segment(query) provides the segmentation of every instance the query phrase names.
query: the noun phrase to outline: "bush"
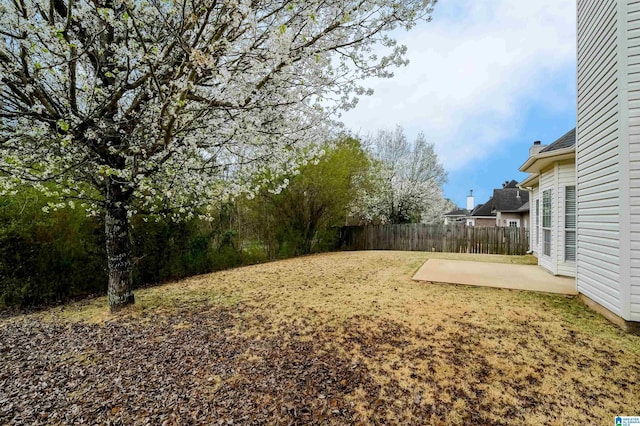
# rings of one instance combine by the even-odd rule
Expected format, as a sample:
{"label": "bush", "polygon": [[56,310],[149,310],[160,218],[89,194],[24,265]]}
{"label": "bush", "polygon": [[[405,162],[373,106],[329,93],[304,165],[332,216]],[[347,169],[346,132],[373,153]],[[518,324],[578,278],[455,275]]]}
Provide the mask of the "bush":
{"label": "bush", "polygon": [[[368,165],[368,159],[356,140],[345,140],[330,148],[319,161],[302,167],[299,174],[290,177],[290,184],[280,195],[264,190],[255,200],[220,205],[216,220],[212,222],[197,220],[175,223],[165,220],[145,222],[141,217],[132,217],[133,286],[159,283],[223,269],[270,260],[335,249],[336,226],[346,223],[349,205],[357,188],[353,181]],[[83,209],[67,209],[46,214],[41,210],[50,201],[34,190],[28,189],[19,194],[0,198],[0,307],[48,304],[93,294],[106,293],[107,283],[104,225],[101,219],[87,217]]]}
{"label": "bush", "polygon": [[336,227],[346,224],[350,217],[350,206],[361,190],[366,172],[372,164],[358,140],[347,138],[325,146],[325,153],[319,158],[300,167],[299,172],[282,178],[288,180],[289,184],[283,191],[275,193],[266,188],[257,194],[256,198],[243,203],[249,225],[266,245],[269,258],[285,258],[335,249]]}
{"label": "bush", "polygon": [[[0,198],[0,307],[15,306],[29,306],[56,303],[83,296],[106,293],[107,283],[105,244],[103,234],[103,224],[99,219],[87,217],[82,209],[61,210],[47,214],[42,211],[48,200],[34,191],[27,191],[14,196]],[[249,263],[255,263],[266,259],[253,247],[246,256],[238,244],[236,231],[222,230],[222,225],[196,220],[180,223],[173,223],[168,221],[146,222],[137,217],[132,219],[133,280],[135,286],[158,283]]]}
{"label": "bush", "polygon": [[82,211],[64,210],[45,215],[41,209],[47,200],[33,192],[25,191],[17,196],[0,198],[0,306],[19,305],[31,305],[61,301],[73,297],[95,293],[103,293],[106,289],[107,277],[101,224],[94,219],[87,218]]}
{"label": "bush", "polygon": [[134,221],[134,228],[132,233],[134,256],[134,284],[138,285],[156,283],[179,279],[195,275],[242,265],[245,261],[243,253],[237,249],[236,234],[233,230],[221,231],[219,224],[196,220],[192,220],[187,222],[175,223],[169,221],[151,222],[146,223],[139,218]]}

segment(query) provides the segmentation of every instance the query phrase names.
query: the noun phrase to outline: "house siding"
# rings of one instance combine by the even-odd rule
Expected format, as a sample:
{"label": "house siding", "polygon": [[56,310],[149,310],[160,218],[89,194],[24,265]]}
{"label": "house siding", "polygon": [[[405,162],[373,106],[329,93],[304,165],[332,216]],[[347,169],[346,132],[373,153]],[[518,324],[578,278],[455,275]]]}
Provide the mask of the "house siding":
{"label": "house siding", "polygon": [[521,222],[521,227],[523,227],[526,229],[530,229],[530,213],[528,212],[523,212],[525,213],[521,213],[522,217]]}
{"label": "house siding", "polygon": [[509,220],[514,220],[518,222],[518,227],[524,227],[523,215],[522,213],[500,212],[499,214],[499,218],[497,222],[497,226],[504,227],[509,227]]}
{"label": "house siding", "polygon": [[543,191],[552,190],[551,197],[552,202],[551,207],[551,239],[550,256],[546,256],[543,249],[544,233],[539,226],[540,237],[540,241],[539,245],[541,249],[539,251],[538,261],[539,265],[553,274],[557,274],[557,244],[552,243],[557,240],[557,207],[554,200],[557,195],[555,167],[540,172],[539,185],[540,208],[541,212],[540,220],[542,223],[543,211]]}
{"label": "house siding", "polygon": [[627,27],[627,73],[628,83],[627,87],[628,93],[628,134],[629,142],[628,147],[629,169],[628,180],[630,197],[629,206],[629,216],[630,224],[629,228],[630,274],[630,306],[629,319],[633,321],[640,321],[640,1],[627,1],[628,10],[626,19]]}
{"label": "house siding", "polygon": [[539,258],[540,255],[539,250],[539,234],[537,238],[535,237],[538,233],[538,226],[536,210],[536,201],[539,200],[539,187],[534,187],[532,192],[530,208],[531,216],[530,241],[531,249],[534,255]]}
{"label": "house siding", "polygon": [[558,275],[571,276],[576,277],[576,265],[574,261],[567,262],[565,259],[565,233],[566,226],[565,215],[566,187],[576,185],[575,161],[566,161],[557,164],[555,169],[557,181],[557,192],[553,198],[555,202],[558,221],[557,220],[556,237],[557,251],[556,258]]}
{"label": "house siding", "polygon": [[620,52],[619,3],[615,0],[578,0],[578,96],[576,164],[577,176],[577,290],[618,315],[623,315],[620,255],[620,143],[620,90],[622,86],[619,72]]}
{"label": "house siding", "polygon": [[496,219],[494,218],[475,218],[474,221],[474,226],[477,227],[495,227],[496,225]]}

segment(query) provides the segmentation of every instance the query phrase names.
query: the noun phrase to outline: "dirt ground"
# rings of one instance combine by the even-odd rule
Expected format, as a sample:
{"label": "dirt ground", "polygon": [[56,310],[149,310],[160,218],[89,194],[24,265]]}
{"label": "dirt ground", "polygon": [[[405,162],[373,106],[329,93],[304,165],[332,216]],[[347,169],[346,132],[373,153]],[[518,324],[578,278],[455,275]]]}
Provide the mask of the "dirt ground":
{"label": "dirt ground", "polygon": [[615,415],[640,415],[640,337],[625,334],[571,297],[497,289],[414,282],[409,278],[428,257],[531,263],[530,257],[466,256],[411,252],[373,252],[323,254],[225,271],[137,291],[137,305],[118,315],[110,315],[103,297],[35,313],[0,320],[0,424],[456,424],[529,425],[612,424]]}

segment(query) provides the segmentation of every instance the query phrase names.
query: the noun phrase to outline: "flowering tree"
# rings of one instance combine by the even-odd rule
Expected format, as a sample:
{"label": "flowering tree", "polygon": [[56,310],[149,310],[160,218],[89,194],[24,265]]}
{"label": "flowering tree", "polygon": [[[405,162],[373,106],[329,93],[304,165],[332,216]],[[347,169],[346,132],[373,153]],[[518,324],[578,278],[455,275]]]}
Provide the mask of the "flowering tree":
{"label": "flowering tree", "polygon": [[444,224],[444,214],[445,214],[457,208],[456,204],[449,199],[443,196],[442,192],[441,192],[429,202],[426,207],[421,213],[420,218],[421,223],[432,224],[437,224],[441,225]]}
{"label": "flowering tree", "polygon": [[390,77],[390,67],[405,64],[403,48],[387,35],[399,26],[407,29],[431,13],[434,0],[313,0],[309,1],[233,0],[0,0],[0,195],[28,184],[65,201],[51,205],[52,209],[80,203],[92,214],[104,214],[109,274],[109,304],[113,311],[133,302],[129,218],[135,214],[167,215],[172,218],[190,217],[212,201],[245,192],[251,194],[270,182],[266,178],[256,186],[255,176],[276,176],[295,167],[302,152],[314,154],[304,143],[326,140],[327,119],[339,110],[353,106],[357,95],[368,93],[357,81],[369,76]]}
{"label": "flowering tree", "polygon": [[447,173],[439,161],[433,145],[427,142],[423,133],[419,133],[415,141],[410,144],[402,127],[398,126],[392,131],[380,130],[368,143],[373,156],[379,162],[374,167],[370,175],[368,188],[353,205],[353,213],[366,222],[401,223],[418,222],[422,220],[432,221],[445,206],[442,187],[447,178]]}

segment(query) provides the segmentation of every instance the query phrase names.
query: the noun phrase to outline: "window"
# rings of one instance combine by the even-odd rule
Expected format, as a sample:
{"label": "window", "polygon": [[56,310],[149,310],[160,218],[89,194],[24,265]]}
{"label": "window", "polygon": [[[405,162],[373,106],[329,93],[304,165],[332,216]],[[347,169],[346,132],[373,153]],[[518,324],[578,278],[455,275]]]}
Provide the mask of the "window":
{"label": "window", "polygon": [[540,226],[540,199],[536,197],[536,246],[536,250],[540,250],[540,230],[539,232]]}
{"label": "window", "polygon": [[547,190],[543,192],[542,232],[543,234],[543,254],[547,256],[551,256],[551,239],[552,207],[551,202],[552,190]]}
{"label": "window", "polygon": [[565,189],[565,261],[576,261],[576,186],[567,186]]}
{"label": "window", "polygon": [[516,227],[517,229],[518,225],[518,221],[510,220],[509,223],[509,227]]}

